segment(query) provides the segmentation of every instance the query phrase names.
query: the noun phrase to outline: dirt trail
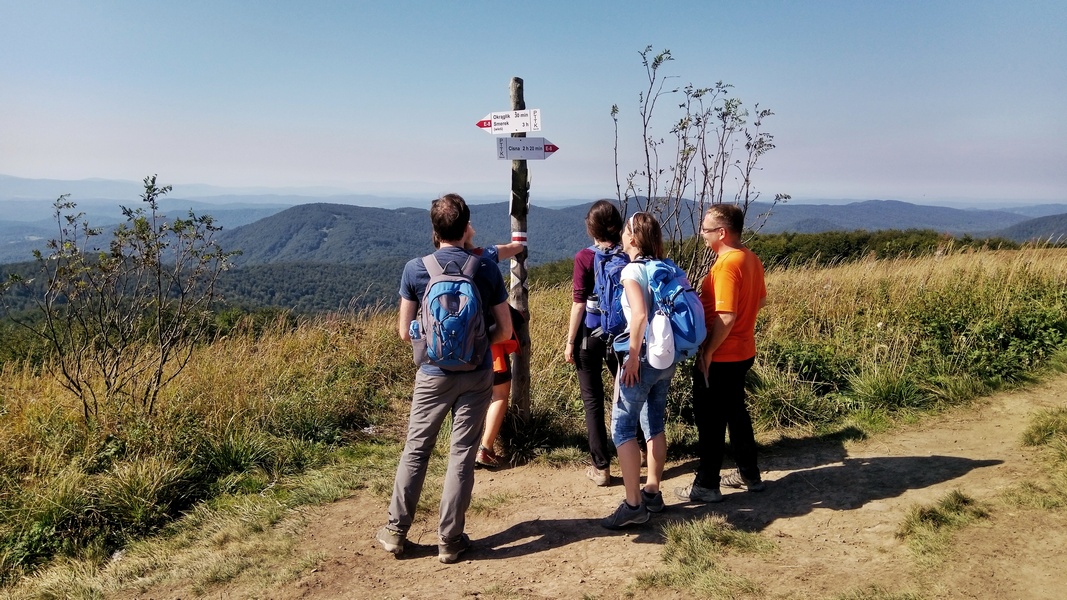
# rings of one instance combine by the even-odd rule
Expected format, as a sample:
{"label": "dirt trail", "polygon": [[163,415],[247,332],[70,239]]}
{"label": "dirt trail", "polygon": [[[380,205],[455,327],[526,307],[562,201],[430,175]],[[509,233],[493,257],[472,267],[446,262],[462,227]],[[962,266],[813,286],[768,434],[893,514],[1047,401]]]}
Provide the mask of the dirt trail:
{"label": "dirt trail", "polygon": [[[722,562],[730,572],[747,578],[759,586],[758,598],[825,598],[877,584],[890,591],[920,593],[925,598],[1067,598],[1067,513],[1014,508],[998,499],[1007,487],[1041,475],[1041,462],[1032,449],[1022,449],[1019,439],[1035,409],[1063,406],[1067,395],[1067,375],[1020,392],[1005,393],[897,431],[861,441],[834,439],[783,440],[763,449],[761,460],[768,486],[763,493],[731,492],[720,505],[687,504],[666,494],[667,510],[631,532],[608,532],[597,524],[622,498],[621,484],[596,489],[578,469],[558,470],[534,466],[478,474],[474,498],[505,495],[508,499],[488,514],[469,514],[467,529],[476,545],[462,562],[443,566],[436,559],[435,517],[415,524],[410,539],[423,544],[397,559],[377,548],[372,535],[385,519],[387,499],[364,494],[317,509],[296,553],[324,552],[327,557],[314,571],[267,593],[274,598],[619,598],[635,575],[658,568],[663,543],[660,531],[664,522],[717,513],[739,528],[760,533],[774,542],[778,550],[765,556],[727,556]],[[955,489],[992,506],[991,517],[956,534],[952,558],[941,568],[922,568],[894,533],[912,505],[933,503]],[[692,462],[667,465],[665,491],[690,482]],[[656,591],[656,597],[690,597],[684,594]]]}

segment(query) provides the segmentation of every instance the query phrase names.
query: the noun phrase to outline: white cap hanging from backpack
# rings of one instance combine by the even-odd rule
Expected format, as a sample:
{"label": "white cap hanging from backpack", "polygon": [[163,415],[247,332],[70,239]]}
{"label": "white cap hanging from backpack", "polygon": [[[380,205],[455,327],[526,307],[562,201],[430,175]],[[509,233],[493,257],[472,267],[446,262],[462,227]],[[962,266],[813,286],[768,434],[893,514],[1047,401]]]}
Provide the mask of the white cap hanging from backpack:
{"label": "white cap hanging from backpack", "polygon": [[675,348],[673,330],[669,319],[662,313],[657,311],[653,316],[646,334],[646,345],[647,359],[650,366],[657,369],[668,369],[675,361]]}

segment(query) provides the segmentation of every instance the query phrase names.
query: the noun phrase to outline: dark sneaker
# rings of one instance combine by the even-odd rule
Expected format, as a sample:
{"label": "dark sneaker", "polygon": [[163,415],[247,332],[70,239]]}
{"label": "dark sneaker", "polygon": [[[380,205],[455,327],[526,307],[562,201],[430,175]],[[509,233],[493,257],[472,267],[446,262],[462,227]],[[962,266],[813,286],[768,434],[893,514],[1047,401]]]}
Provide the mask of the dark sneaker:
{"label": "dark sneaker", "polygon": [[641,492],[642,501],[648,511],[652,513],[658,513],[663,511],[665,506],[662,494],[659,490],[654,493],[650,493],[642,489]]}
{"label": "dark sneaker", "polygon": [[495,454],[492,450],[481,445],[477,451],[475,464],[487,468],[494,468],[499,467],[502,461],[500,457]]}
{"label": "dark sneaker", "polygon": [[446,564],[451,564],[457,562],[461,554],[465,552],[472,546],[468,535],[464,533],[458,538],[450,542],[441,542],[439,545],[439,562]]}
{"label": "dark sneaker", "polygon": [[727,487],[738,489],[746,489],[753,492],[759,492],[765,490],[765,485],[760,478],[752,479],[747,478],[741,474],[739,470],[735,469],[720,478],[720,484]]}
{"label": "dark sneaker", "polygon": [[689,486],[675,488],[674,492],[677,497],[684,500],[709,503],[715,503],[723,501],[723,497],[718,488],[705,488],[694,483]]}
{"label": "dark sneaker", "polygon": [[586,476],[598,486],[609,486],[611,479],[610,468],[598,469],[591,464],[586,471]]}
{"label": "dark sneaker", "polygon": [[606,528],[614,530],[623,528],[632,525],[644,523],[649,520],[649,514],[643,503],[636,507],[630,507],[624,500],[612,515],[607,517],[601,521],[601,525]]}
{"label": "dark sneaker", "polygon": [[403,553],[406,541],[406,535],[391,529],[387,526],[384,526],[378,530],[375,538],[381,545],[384,550],[398,556]]}

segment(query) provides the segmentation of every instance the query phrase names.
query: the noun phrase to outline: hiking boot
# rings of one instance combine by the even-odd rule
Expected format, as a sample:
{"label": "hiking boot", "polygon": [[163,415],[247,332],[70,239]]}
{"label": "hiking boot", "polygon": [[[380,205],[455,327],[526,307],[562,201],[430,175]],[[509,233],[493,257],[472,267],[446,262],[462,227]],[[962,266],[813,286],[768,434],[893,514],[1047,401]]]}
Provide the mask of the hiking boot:
{"label": "hiking boot", "polygon": [[487,468],[498,468],[503,460],[490,449],[484,446],[480,446],[477,452],[475,461],[476,465]]}
{"label": "hiking boot", "polygon": [[659,490],[654,493],[650,493],[642,489],[641,494],[642,502],[650,513],[658,513],[663,511],[665,506],[662,494]]}
{"label": "hiking boot", "polygon": [[442,541],[439,545],[439,562],[446,564],[451,564],[457,562],[461,554],[465,552],[472,546],[468,535],[464,533],[458,538],[450,542],[446,542]]}
{"label": "hiking boot", "polygon": [[705,488],[694,483],[694,484],[685,487],[675,488],[674,492],[677,497],[684,500],[709,503],[715,503],[723,501],[723,497],[718,488]]}
{"label": "hiking boot", "polygon": [[611,481],[610,468],[598,469],[591,464],[586,471],[586,476],[598,486],[608,486]]}
{"label": "hiking boot", "polygon": [[398,556],[403,553],[406,541],[406,535],[391,529],[387,526],[383,526],[376,534],[375,538],[381,545],[384,550]]}
{"label": "hiking boot", "polygon": [[645,523],[649,520],[649,513],[643,503],[636,507],[630,507],[624,500],[615,511],[614,513],[601,521],[601,525],[606,528],[614,530],[621,529],[630,525]]}
{"label": "hiking boot", "polygon": [[720,484],[727,487],[738,489],[746,489],[753,492],[759,492],[765,490],[765,484],[760,478],[750,479],[741,474],[739,470],[735,469],[720,478]]}

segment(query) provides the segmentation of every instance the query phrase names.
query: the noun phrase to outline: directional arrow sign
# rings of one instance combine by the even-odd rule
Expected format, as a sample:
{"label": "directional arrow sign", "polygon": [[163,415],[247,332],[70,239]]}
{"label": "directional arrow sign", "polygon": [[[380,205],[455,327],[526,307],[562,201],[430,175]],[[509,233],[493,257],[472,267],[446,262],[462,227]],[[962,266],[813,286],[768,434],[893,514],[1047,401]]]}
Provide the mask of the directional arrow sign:
{"label": "directional arrow sign", "polygon": [[529,109],[490,113],[477,122],[476,125],[491,134],[505,134],[541,131],[540,109]]}
{"label": "directional arrow sign", "polygon": [[497,151],[498,159],[515,160],[544,160],[560,148],[544,138],[520,137],[501,137],[497,140]]}

